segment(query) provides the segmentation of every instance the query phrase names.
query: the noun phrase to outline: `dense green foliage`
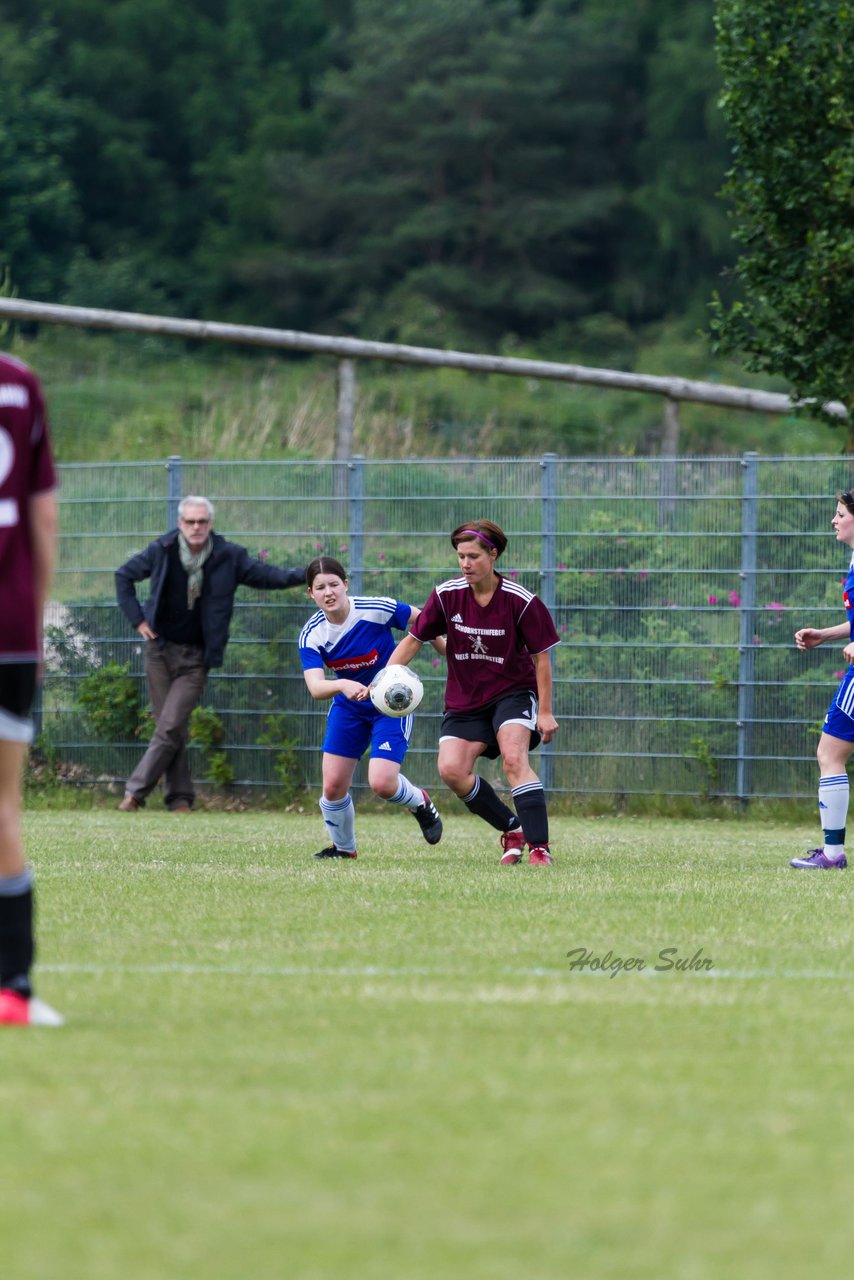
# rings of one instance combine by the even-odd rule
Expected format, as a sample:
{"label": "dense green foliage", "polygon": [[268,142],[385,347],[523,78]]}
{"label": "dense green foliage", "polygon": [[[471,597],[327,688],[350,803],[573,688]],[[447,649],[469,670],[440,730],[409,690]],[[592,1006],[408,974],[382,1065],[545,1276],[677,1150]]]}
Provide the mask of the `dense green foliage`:
{"label": "dense green foliage", "polygon": [[84,712],[84,722],[97,741],[112,744],[140,736],[143,728],[143,709],[138,682],[130,675],[129,664],[108,662],[98,670],[92,671],[80,681],[77,698]]}
{"label": "dense green foliage", "polygon": [[0,5],[0,258],[20,296],[91,305],[220,317],[453,345],[537,343],[542,353],[610,349],[627,362],[626,333],[644,323],[689,311],[701,321],[703,301],[732,255],[723,206],[716,198],[729,158],[716,101],[719,88],[710,7],[700,0],[441,0],[417,6],[373,0],[121,0],[106,6],[98,0],[4,0]]}
{"label": "dense green foliage", "polygon": [[718,0],[719,57],[724,81],[722,104],[733,140],[734,162],[726,188],[736,210],[735,232],[743,247],[735,272],[745,296],[729,309],[718,306],[716,325],[722,346],[743,353],[750,369],[784,375],[798,396],[815,398],[818,413],[822,401],[838,399],[854,412],[854,348],[851,341],[851,319],[854,314],[854,86],[850,55],[854,38],[854,5],[843,0],[802,0],[782,6],[774,0]]}

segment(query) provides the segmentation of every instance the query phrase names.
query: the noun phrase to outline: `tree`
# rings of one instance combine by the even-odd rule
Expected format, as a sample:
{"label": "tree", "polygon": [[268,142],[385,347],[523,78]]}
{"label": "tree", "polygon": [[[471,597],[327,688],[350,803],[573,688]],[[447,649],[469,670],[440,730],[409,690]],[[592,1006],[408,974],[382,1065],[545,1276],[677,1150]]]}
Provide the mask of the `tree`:
{"label": "tree", "polygon": [[71,133],[67,118],[72,105],[62,99],[50,75],[49,66],[57,46],[56,33],[48,29],[26,36],[11,24],[0,18],[0,139],[0,277],[10,276],[13,286],[25,281],[27,289],[37,296],[50,296],[61,283],[80,222],[75,191],[63,153]]}
{"label": "tree", "polygon": [[[718,350],[740,352],[748,369],[782,375],[790,382],[794,398],[809,400],[808,411],[821,415],[824,401],[842,400],[854,424],[854,344],[851,337],[854,296],[854,83],[850,54],[854,43],[854,2],[833,0],[717,0],[717,49],[724,85],[721,101],[733,147],[733,162],[724,191],[734,205],[735,235],[743,248],[733,272],[742,296],[726,307],[718,296],[713,303],[712,326]],[[848,451],[854,451],[854,425],[849,430]]]}
{"label": "tree", "polygon": [[[13,251],[12,276],[25,295],[51,295],[82,304],[149,310],[213,311],[234,295],[230,256],[237,245],[275,234],[264,207],[273,199],[266,176],[270,152],[303,143],[301,129],[311,101],[311,81],[325,68],[326,6],[314,0],[169,0],[66,0],[37,4],[30,0],[2,0],[0,43],[4,73],[0,88],[0,196],[10,191],[9,215],[0,208],[0,231]],[[54,277],[47,287],[30,250],[31,227],[44,225],[48,214],[53,218],[46,241],[56,246]],[[56,226],[61,178],[77,218]]]}
{"label": "tree", "polygon": [[640,43],[643,60],[642,131],[635,149],[632,203],[649,221],[626,240],[621,286],[643,290],[646,314],[690,314],[698,325],[706,317],[710,285],[736,258],[725,207],[717,197],[730,162],[730,150],[718,101],[722,84],[715,57],[713,12],[707,3],[674,5],[672,0],[636,0],[640,26]]}
{"label": "tree", "polygon": [[327,144],[316,158],[287,157],[283,173],[283,250],[272,247],[264,276],[284,307],[292,300],[295,322],[307,327],[325,324],[411,341],[499,341],[507,334],[536,337],[566,321],[607,307],[608,289],[619,261],[628,203],[622,179],[624,159],[632,138],[625,119],[637,106],[629,72],[634,50],[632,18],[617,0],[584,5],[575,0],[546,0],[529,14],[519,0],[436,0],[429,6],[413,6],[400,0],[358,0],[353,25],[342,41],[341,64],[322,85],[321,101],[333,124]]}

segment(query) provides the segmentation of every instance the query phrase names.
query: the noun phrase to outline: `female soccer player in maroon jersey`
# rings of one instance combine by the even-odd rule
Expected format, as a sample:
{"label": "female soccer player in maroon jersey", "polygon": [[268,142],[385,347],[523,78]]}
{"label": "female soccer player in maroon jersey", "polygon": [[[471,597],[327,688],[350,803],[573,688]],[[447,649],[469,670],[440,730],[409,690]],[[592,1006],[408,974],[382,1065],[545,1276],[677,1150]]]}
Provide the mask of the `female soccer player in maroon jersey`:
{"label": "female soccer player in maroon jersey", "polygon": [[34,957],[33,908],[33,873],[26,859],[21,834],[21,780],[26,753],[33,736],[32,708],[42,651],[42,612],[55,561],[57,520],[56,482],[41,387],[30,368],[0,352],[0,1025],[60,1025],[62,1020],[56,1012],[33,995],[29,976]]}
{"label": "female soccer player in maroon jersey", "polygon": [[[460,525],[451,535],[461,575],[436,587],[407,635],[391,655],[389,663],[409,663],[423,643],[444,634],[447,638],[447,681],[438,757],[439,776],[469,809],[501,832],[502,865],[519,864],[527,842],[530,865],[551,865],[547,806],[543,786],[529,763],[529,750],[552,739],[558,727],[552,708],[552,676],[549,652],[560,640],[546,605],[527,589],[496,571],[495,564],[507,546],[507,538],[499,526],[489,520],[473,520]],[[517,812],[505,805],[488,782],[473,771],[480,755],[494,759],[500,756]]]}

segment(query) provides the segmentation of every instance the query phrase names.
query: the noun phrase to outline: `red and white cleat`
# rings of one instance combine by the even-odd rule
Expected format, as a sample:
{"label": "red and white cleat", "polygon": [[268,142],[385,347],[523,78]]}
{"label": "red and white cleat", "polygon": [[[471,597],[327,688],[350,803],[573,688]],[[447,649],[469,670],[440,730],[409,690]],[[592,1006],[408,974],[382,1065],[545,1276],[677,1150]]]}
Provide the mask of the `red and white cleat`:
{"label": "red and white cleat", "polygon": [[531,849],[528,861],[530,865],[548,866],[553,865],[553,861],[549,851],[548,846],[538,846]]}
{"label": "red and white cleat", "polygon": [[525,845],[525,838],[521,826],[501,834],[500,839],[501,845],[504,852],[500,860],[500,865],[516,865],[522,860],[522,851]]}
{"label": "red and white cleat", "polygon": [[26,997],[15,991],[3,988],[0,992],[0,1025],[15,1025],[57,1027],[64,1025],[64,1019],[52,1008],[36,997]]}

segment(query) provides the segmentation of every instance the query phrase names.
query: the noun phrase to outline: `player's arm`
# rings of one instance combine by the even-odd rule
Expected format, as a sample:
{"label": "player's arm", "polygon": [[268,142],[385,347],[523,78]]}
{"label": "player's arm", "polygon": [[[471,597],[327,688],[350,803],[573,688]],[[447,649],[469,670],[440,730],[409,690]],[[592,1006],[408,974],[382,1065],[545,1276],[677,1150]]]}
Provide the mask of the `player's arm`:
{"label": "player's arm", "polygon": [[557,731],[558,725],[553,713],[553,684],[552,669],[549,650],[531,656],[535,667],[538,702],[538,711],[537,728],[541,735],[543,743],[547,743],[551,741]]}
{"label": "player's arm", "polygon": [[303,671],[305,681],[311,695],[315,699],[319,700],[331,698],[338,694],[342,694],[349,699],[360,701],[365,700],[369,695],[368,688],[357,681],[337,678],[328,678],[322,668],[310,668]]}
{"label": "player's arm", "polygon": [[[432,639],[430,642],[436,651],[441,656],[445,656],[447,640],[443,634]],[[421,610],[415,606],[411,606],[410,616],[408,625],[410,628],[421,614]],[[393,655],[389,665],[394,661]]]}
{"label": "player's arm", "polygon": [[851,629],[847,621],[835,626],[823,629],[813,628],[803,628],[795,633],[794,640],[796,647],[800,650],[808,650],[827,642],[843,639],[851,640]]}
{"label": "player's arm", "polygon": [[56,567],[58,532],[58,501],[54,490],[30,496],[28,509],[33,559],[37,630],[39,651],[41,651],[41,642],[44,610]]}
{"label": "player's arm", "polygon": [[409,633],[397,644],[389,659],[387,665],[408,665],[422,648],[422,642]]}

